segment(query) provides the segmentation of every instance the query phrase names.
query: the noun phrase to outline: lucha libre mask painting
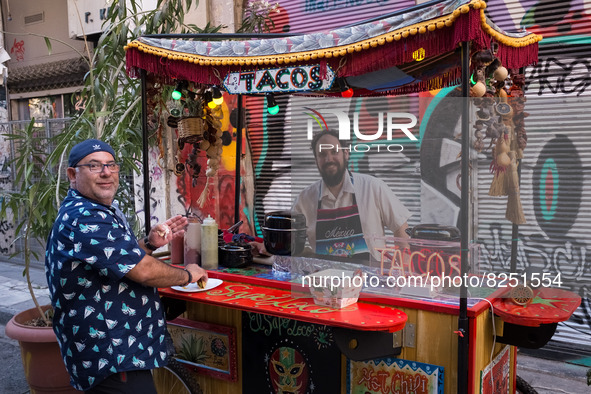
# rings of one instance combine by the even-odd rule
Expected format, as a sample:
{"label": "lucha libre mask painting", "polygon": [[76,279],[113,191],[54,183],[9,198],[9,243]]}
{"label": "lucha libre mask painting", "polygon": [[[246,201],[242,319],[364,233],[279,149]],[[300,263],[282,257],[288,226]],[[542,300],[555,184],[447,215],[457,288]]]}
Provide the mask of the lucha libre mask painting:
{"label": "lucha libre mask painting", "polygon": [[273,353],[269,361],[269,375],[275,394],[303,394],[307,392],[308,384],[308,367],[304,358],[298,350],[288,347],[279,347]]}

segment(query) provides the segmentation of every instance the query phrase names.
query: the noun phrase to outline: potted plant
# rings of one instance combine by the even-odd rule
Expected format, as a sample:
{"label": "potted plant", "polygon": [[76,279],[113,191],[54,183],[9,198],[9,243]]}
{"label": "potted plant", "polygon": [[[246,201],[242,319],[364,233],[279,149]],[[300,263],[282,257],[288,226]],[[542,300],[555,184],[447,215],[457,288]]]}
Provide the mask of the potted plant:
{"label": "potted plant", "polygon": [[34,118],[24,130],[19,130],[6,136],[21,154],[11,163],[17,172],[15,189],[2,199],[0,216],[5,216],[10,210],[17,223],[16,232],[23,241],[24,273],[30,294],[36,307],[16,314],[6,325],[6,335],[19,341],[25,374],[29,385],[34,392],[59,392],[63,393],[78,392],[69,383],[69,376],[62,361],[57,341],[51,325],[51,305],[39,305],[32,286],[29,268],[33,257],[38,258],[30,243],[48,233],[51,223],[48,217],[55,217],[55,207],[52,196],[54,185],[59,187],[60,183],[49,169],[51,162],[47,153],[44,149],[45,144],[40,143],[38,135],[39,128],[35,126]]}
{"label": "potted plant", "polygon": [[[176,32],[217,33],[222,28],[208,25],[203,29],[184,23],[184,14],[194,3],[190,0],[158,0],[156,8],[149,12],[140,11],[136,0],[126,7],[126,2],[112,2],[107,13],[106,28],[95,45],[96,50],[93,55],[88,44],[85,53],[78,53],[89,63],[89,71],[79,97],[84,106],[60,134],[49,140],[43,136],[33,118],[24,129],[13,130],[5,136],[15,148],[15,157],[10,167],[16,171],[14,190],[0,193],[0,217],[15,219],[15,232],[22,241],[22,255],[24,259],[24,275],[35,307],[15,315],[6,328],[7,335],[19,341],[26,375],[30,386],[36,393],[48,390],[52,392],[76,392],[70,385],[51,324],[51,305],[39,305],[28,273],[32,258],[41,259],[32,246],[34,242],[44,243],[53,224],[59,205],[66,193],[68,186],[63,163],[71,146],[87,138],[99,138],[117,147],[125,169],[138,171],[135,160],[141,156],[141,99],[139,83],[126,75],[124,44],[142,34]],[[247,11],[241,31],[245,32],[272,25],[268,8]],[[133,187],[122,178],[120,186],[126,195],[133,196]],[[51,349],[54,354],[50,357],[33,355],[33,351]],[[52,41],[57,41],[64,45],[69,46],[66,42],[43,36],[50,53]],[[133,212],[133,198],[125,199],[129,206],[122,206],[124,211]],[[58,382],[43,383],[39,379],[43,376],[56,377]],[[49,371],[50,366],[55,366],[64,374],[60,377]],[[155,114],[157,124],[150,127],[157,129],[162,120],[160,114]],[[199,108],[188,108],[195,111]]]}
{"label": "potted plant", "polygon": [[[216,32],[221,28],[207,27],[207,31],[183,24],[183,15],[194,3],[190,1],[173,1],[159,0],[154,11],[140,12],[137,0],[126,8],[126,2],[112,2],[107,13],[106,29],[98,40],[96,51],[92,54],[87,44],[85,54],[78,52],[81,57],[87,59],[90,70],[86,77],[84,86],[79,97],[84,104],[82,109],[71,121],[60,134],[50,139],[46,138],[43,128],[32,119],[26,127],[14,130],[4,136],[14,148],[15,156],[10,166],[15,172],[15,183],[12,191],[0,191],[0,216],[15,222],[15,241],[22,241],[22,250],[12,255],[20,253],[24,261],[23,273],[35,307],[15,315],[6,326],[6,335],[19,341],[25,373],[29,385],[34,392],[79,392],[69,385],[69,377],[65,368],[51,323],[52,305],[40,305],[35,295],[29,273],[32,259],[43,260],[43,254],[34,251],[42,249],[56,217],[58,208],[69,187],[66,177],[64,161],[71,146],[87,138],[99,138],[117,147],[123,159],[124,169],[139,171],[134,160],[141,156],[141,115],[139,82],[128,77],[125,71],[125,58],[124,45],[141,34],[179,31]],[[48,51],[52,50],[51,42],[56,41],[68,46],[67,42],[44,36]],[[132,196],[132,185],[122,180],[123,193]],[[133,199],[125,199],[131,200],[126,208],[133,208]],[[36,242],[40,243],[40,248],[34,248]]]}

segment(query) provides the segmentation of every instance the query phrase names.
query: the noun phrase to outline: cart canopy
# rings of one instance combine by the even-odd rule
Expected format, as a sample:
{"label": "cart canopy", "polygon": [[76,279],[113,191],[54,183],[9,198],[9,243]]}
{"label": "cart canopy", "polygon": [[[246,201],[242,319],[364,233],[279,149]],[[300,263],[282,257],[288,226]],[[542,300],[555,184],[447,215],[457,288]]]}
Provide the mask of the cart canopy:
{"label": "cart canopy", "polygon": [[470,42],[472,52],[488,48],[495,42],[497,49],[496,56],[507,69],[523,67],[537,62],[539,35],[526,32],[508,33],[503,31],[487,18],[484,11],[486,3],[480,0],[446,0],[401,11],[361,24],[339,28],[335,30],[267,39],[225,39],[223,34],[215,35],[219,41],[203,41],[188,39],[172,39],[153,36],[140,37],[127,45],[127,68],[129,75],[137,77],[140,69],[171,80],[185,80],[206,85],[222,85],[228,74],[265,69],[317,65],[320,79],[327,79],[327,75],[346,78],[347,83],[356,88],[356,94],[399,94],[434,89],[459,83],[461,67],[458,56],[454,56],[461,42]]}

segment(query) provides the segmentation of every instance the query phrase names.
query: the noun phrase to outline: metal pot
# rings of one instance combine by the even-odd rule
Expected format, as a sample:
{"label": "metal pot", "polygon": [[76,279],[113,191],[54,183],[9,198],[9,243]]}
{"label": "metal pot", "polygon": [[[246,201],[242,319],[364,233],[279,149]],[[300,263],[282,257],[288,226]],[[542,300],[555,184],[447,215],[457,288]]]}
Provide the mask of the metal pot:
{"label": "metal pot", "polygon": [[410,230],[410,234],[411,238],[432,240],[445,241],[456,242],[460,241],[460,232],[458,228],[453,226],[449,226],[437,224],[421,224],[414,227]]}
{"label": "metal pot", "polygon": [[228,243],[230,244],[219,245],[219,265],[230,268],[238,268],[243,267],[252,263],[252,258],[251,245],[247,244],[238,244]]}
{"label": "metal pot", "polygon": [[277,255],[298,255],[303,251],[306,239],[306,223],[305,216],[299,213],[288,211],[274,211],[266,214],[264,224],[262,228],[265,248],[270,253]]}

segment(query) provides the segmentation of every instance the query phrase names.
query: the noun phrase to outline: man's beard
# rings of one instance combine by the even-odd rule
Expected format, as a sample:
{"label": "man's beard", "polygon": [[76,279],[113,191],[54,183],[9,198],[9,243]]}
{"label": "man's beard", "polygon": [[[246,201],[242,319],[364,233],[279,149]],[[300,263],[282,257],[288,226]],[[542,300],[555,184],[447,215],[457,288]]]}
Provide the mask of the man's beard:
{"label": "man's beard", "polygon": [[[338,163],[334,163],[337,167],[337,171],[333,174],[328,173],[323,169],[319,171],[325,184],[330,187],[338,185],[342,180],[344,174],[349,164],[345,162],[342,167]],[[333,163],[328,163],[331,164]]]}

